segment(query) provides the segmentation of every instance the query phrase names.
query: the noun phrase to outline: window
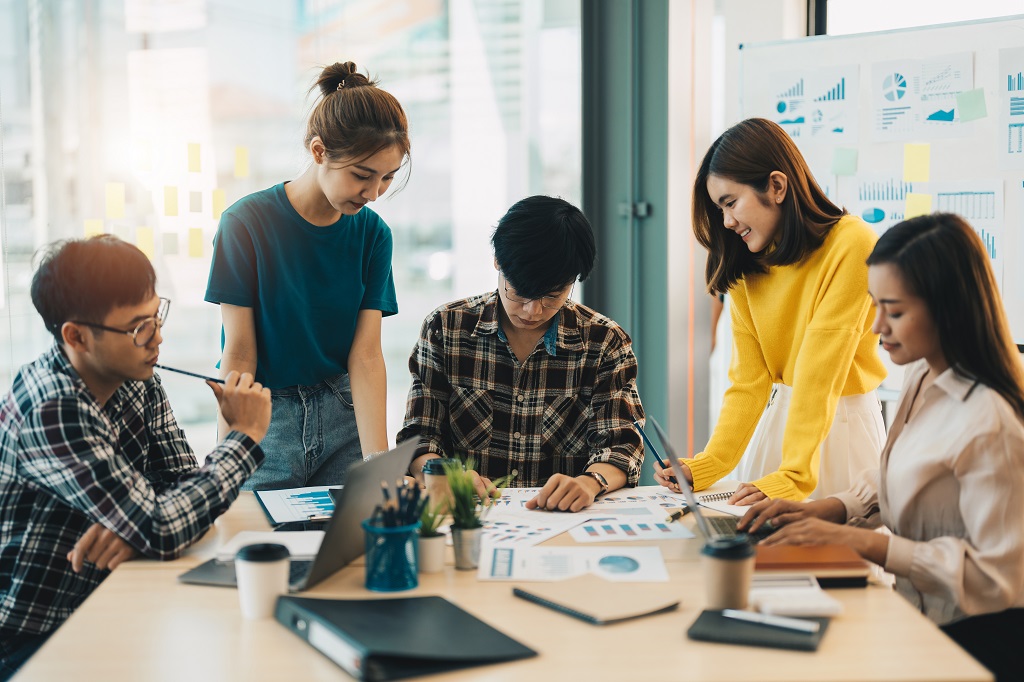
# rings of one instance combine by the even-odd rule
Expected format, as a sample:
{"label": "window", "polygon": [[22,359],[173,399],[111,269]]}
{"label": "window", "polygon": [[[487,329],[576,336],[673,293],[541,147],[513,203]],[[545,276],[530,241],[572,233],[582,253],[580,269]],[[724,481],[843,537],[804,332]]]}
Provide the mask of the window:
{"label": "window", "polygon": [[[203,301],[213,238],[221,210],[242,196],[297,176],[309,161],[301,142],[311,101],[304,96],[323,64],[352,60],[401,101],[410,119],[413,161],[408,186],[372,205],[394,230],[394,269],[400,312],[382,324],[389,385],[388,425],[391,436],[400,428],[409,382],[407,361],[424,316],[437,305],[496,287],[489,242],[491,228],[512,202],[529,194],[546,192],[580,202],[580,21],[578,0],[419,0],[411,4],[379,0],[102,0],[90,3],[37,3],[0,0],[0,126],[2,141],[4,251],[0,269],[0,385],[6,390],[19,366],[32,360],[51,343],[28,297],[35,249],[51,240],[107,231],[134,243],[149,254],[158,272],[160,294],[174,299],[175,312],[166,326],[161,362],[211,374],[220,354],[219,308]],[[200,457],[214,446],[216,405],[203,383],[165,375],[164,381],[177,415]]]}
{"label": "window", "polygon": [[967,21],[1017,14],[1021,12],[1020,0],[974,0],[968,3],[944,3],[931,0],[903,0],[896,2],[885,0],[827,0],[827,34],[837,35],[904,28],[944,23]]}

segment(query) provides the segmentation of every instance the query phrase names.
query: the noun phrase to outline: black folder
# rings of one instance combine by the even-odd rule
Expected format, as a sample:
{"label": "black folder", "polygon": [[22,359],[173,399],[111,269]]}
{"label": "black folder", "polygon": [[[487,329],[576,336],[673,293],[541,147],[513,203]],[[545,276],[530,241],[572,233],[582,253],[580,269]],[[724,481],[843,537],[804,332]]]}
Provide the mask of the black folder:
{"label": "black folder", "polygon": [[695,640],[745,645],[813,651],[817,649],[829,623],[829,618],[805,618],[820,624],[819,630],[815,634],[725,617],[720,610],[704,610],[687,631],[688,638]]}
{"label": "black folder", "polygon": [[537,656],[536,652],[514,640],[441,597],[434,596],[386,599],[356,600],[319,599],[284,596],[278,598],[275,616],[278,621],[357,679],[372,681],[393,680]]}

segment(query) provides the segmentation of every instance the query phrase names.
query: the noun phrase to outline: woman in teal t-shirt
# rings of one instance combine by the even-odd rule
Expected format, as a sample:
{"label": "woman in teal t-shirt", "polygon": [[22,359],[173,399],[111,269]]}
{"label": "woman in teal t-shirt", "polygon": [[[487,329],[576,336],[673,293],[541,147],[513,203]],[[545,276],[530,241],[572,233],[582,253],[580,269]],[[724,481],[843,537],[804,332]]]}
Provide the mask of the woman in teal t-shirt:
{"label": "woman in teal t-shirt", "polygon": [[388,449],[386,422],[386,373],[381,344],[381,318],[398,312],[391,266],[392,240],[390,229],[367,205],[385,192],[410,153],[407,119],[399,102],[346,62],[325,67],[315,85],[322,94],[310,116],[304,143],[314,161],[299,178],[244,197],[223,213],[216,239],[205,300],[221,305],[223,326],[222,377],[230,371],[249,372],[273,391],[273,413],[269,431],[262,442],[267,460],[246,483],[247,490],[341,484],[348,466],[370,454]]}

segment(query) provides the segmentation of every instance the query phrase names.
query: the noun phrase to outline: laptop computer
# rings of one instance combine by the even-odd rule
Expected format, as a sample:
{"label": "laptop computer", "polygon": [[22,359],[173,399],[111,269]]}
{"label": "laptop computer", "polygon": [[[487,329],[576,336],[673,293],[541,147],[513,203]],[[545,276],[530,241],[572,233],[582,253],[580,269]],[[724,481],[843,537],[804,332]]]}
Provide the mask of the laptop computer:
{"label": "laptop computer", "polygon": [[[325,535],[314,560],[291,560],[289,585],[292,592],[308,589],[346,566],[365,552],[364,534],[360,523],[372,515],[374,508],[381,503],[381,481],[390,483],[403,476],[419,444],[418,440],[414,439],[400,445],[395,449],[364,462],[353,465],[348,471],[345,486],[337,492],[335,511],[324,529]],[[232,587],[236,586],[234,562],[214,558],[180,575],[178,579],[181,583]]]}
{"label": "laptop computer", "polygon": [[688,506],[694,515],[698,529],[707,541],[723,538],[740,537],[745,538],[753,544],[768,536],[777,529],[762,527],[755,533],[751,534],[736,530],[740,518],[733,516],[704,516],[692,488],[684,474],[678,458],[668,439],[667,435],[653,417],[648,417],[664,447],[671,467]]}

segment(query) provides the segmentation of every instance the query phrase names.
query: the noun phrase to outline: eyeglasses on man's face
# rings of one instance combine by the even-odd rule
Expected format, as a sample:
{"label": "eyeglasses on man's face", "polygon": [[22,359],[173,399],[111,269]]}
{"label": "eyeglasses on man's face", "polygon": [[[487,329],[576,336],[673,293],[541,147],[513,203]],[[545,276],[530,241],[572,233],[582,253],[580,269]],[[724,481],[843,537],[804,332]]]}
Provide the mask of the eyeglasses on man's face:
{"label": "eyeglasses on man's face", "polygon": [[143,347],[150,343],[158,330],[165,324],[171,303],[169,299],[161,297],[160,302],[156,316],[143,319],[134,329],[120,329],[89,322],[77,320],[71,320],[71,322],[97,329],[131,336],[133,343],[136,347]]}
{"label": "eyeglasses on man's face", "polygon": [[557,310],[564,306],[571,296],[574,290],[575,280],[568,291],[558,296],[545,296],[534,299],[530,299],[519,296],[514,289],[510,289],[506,278],[502,272],[502,282],[505,293],[508,300],[521,305],[525,305],[535,301],[539,301],[542,307],[551,310]]}

